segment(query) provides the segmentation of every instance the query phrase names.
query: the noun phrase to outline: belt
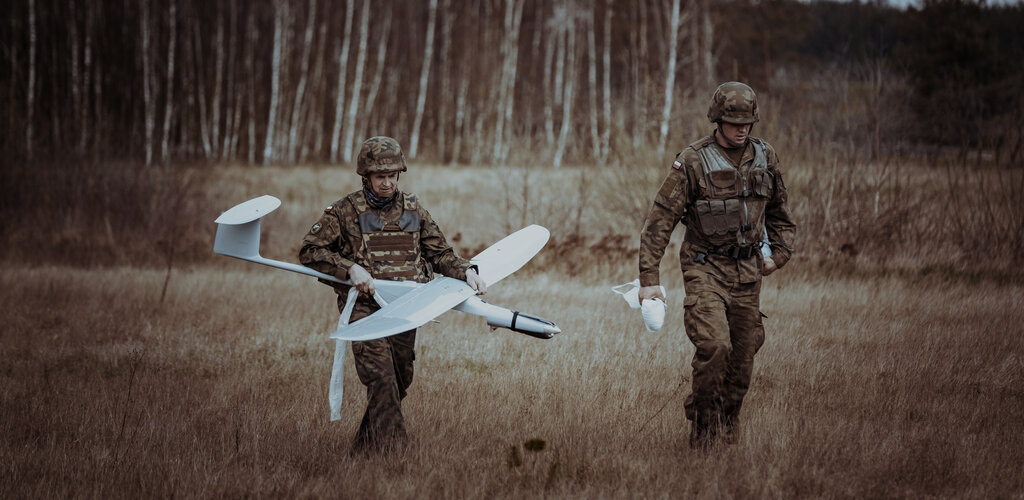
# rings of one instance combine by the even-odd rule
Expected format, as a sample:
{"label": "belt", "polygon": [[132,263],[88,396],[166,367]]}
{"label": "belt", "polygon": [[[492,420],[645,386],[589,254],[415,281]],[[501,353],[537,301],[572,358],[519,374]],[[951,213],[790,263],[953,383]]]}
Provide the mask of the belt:
{"label": "belt", "polygon": [[716,254],[732,258],[737,260],[746,259],[760,252],[763,242],[757,242],[747,246],[740,246],[734,244],[712,247],[706,251],[702,249],[695,258],[694,261],[702,264],[706,263],[705,257],[710,254]]}

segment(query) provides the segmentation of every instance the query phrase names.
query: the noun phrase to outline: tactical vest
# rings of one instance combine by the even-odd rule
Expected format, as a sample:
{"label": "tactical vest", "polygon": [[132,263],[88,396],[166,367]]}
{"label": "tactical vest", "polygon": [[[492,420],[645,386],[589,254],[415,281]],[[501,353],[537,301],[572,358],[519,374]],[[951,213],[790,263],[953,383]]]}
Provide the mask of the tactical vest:
{"label": "tactical vest", "polygon": [[370,209],[361,190],[360,191],[352,194],[350,200],[356,211],[358,223],[361,231],[363,244],[370,267],[369,272],[374,278],[400,281],[415,280],[420,276],[420,246],[419,233],[421,224],[416,198],[403,193],[403,209],[400,216],[395,220],[386,220]]}
{"label": "tactical vest", "polygon": [[[706,250],[746,258],[750,256],[752,248],[758,247],[763,235],[765,207],[772,194],[774,184],[772,175],[768,170],[765,144],[752,137],[751,141],[755,154],[754,160],[747,166],[735,167],[725,155],[711,142],[696,150],[700,158],[700,171],[696,172],[698,188],[697,196],[688,215],[689,227],[696,228],[700,234],[700,239],[712,246]],[[693,237],[687,239],[693,241]]]}

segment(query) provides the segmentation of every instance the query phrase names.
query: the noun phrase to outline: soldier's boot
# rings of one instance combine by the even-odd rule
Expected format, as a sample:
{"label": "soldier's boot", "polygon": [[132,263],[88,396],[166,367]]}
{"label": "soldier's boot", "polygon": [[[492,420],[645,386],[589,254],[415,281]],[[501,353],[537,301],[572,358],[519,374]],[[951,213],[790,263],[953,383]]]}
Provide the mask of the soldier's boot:
{"label": "soldier's boot", "polygon": [[739,441],[740,427],[738,415],[738,410],[725,413],[722,417],[721,434],[722,441],[730,445],[735,444]]}
{"label": "soldier's boot", "polygon": [[698,415],[695,419],[691,421],[691,430],[689,438],[689,445],[691,449],[701,452],[710,452],[714,447],[717,440],[718,426],[714,419],[707,415]]}

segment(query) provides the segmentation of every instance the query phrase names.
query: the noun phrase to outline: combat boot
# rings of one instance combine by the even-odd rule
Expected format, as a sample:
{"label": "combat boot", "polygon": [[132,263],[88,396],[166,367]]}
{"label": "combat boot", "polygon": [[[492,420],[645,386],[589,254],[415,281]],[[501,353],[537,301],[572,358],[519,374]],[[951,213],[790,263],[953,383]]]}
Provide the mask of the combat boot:
{"label": "combat boot", "polygon": [[721,433],[721,440],[730,445],[738,443],[739,438],[740,428],[738,415],[738,411],[726,413],[722,418]]}
{"label": "combat boot", "polygon": [[701,452],[710,452],[714,446],[717,439],[718,426],[713,423],[712,419],[702,415],[698,415],[691,423],[691,432],[689,438],[689,445],[691,449]]}

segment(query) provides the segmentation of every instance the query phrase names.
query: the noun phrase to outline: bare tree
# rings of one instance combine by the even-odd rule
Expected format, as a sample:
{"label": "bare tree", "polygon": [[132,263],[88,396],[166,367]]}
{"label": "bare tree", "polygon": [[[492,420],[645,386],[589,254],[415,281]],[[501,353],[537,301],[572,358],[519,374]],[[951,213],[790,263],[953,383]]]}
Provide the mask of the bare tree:
{"label": "bare tree", "polygon": [[572,111],[574,96],[574,88],[577,70],[575,61],[576,55],[575,32],[575,9],[574,0],[569,0],[566,49],[565,47],[566,61],[563,66],[567,69],[564,86],[561,128],[553,161],[554,167],[560,167],[565,153],[569,132],[572,125]]}
{"label": "bare tree", "polygon": [[355,72],[346,125],[343,160],[347,163],[352,160],[352,146],[356,119],[358,112],[364,68],[368,49],[368,33],[370,2],[366,0],[362,4],[360,22],[360,40]]}
{"label": "bare tree", "polygon": [[288,162],[295,162],[297,153],[299,137],[299,118],[301,113],[305,88],[307,84],[309,68],[309,58],[313,42],[316,8],[316,0],[309,0],[309,11],[307,15],[306,25],[298,84],[292,109],[288,147]]}
{"label": "bare tree", "polygon": [[437,132],[438,158],[441,163],[447,162],[446,133],[448,126],[448,119],[447,115],[450,92],[450,75],[449,60],[452,44],[452,31],[455,17],[455,13],[451,7],[451,0],[444,0],[442,6],[443,15],[441,40],[440,62],[441,84],[438,115]]}
{"label": "bare tree", "polygon": [[611,69],[611,42],[612,20],[613,13],[612,4],[612,0],[605,0],[604,34],[603,69],[603,111],[605,126],[601,139],[601,145],[598,160],[602,165],[606,162],[609,154],[610,143],[611,117],[611,85],[610,81]]}
{"label": "bare tree", "polygon": [[669,35],[667,49],[668,63],[666,72],[665,91],[665,97],[661,123],[659,139],[657,151],[660,156],[664,154],[669,127],[669,122],[671,114],[675,82],[675,76],[677,59],[676,48],[678,45],[678,35],[680,24],[680,0],[672,0],[672,9],[669,24]]}
{"label": "bare tree", "polygon": [[84,101],[79,118],[78,126],[79,130],[79,140],[77,148],[79,154],[85,154],[85,150],[90,138],[90,106],[93,63],[93,30],[92,15],[93,9],[88,1],[85,5],[84,22],[84,50],[83,54],[84,78],[84,89],[83,91]]}
{"label": "bare tree", "polygon": [[218,147],[221,143],[220,132],[221,94],[223,85],[225,68],[225,42],[223,6],[215,6],[217,13],[216,18],[215,51],[216,55],[214,72],[215,72],[212,101],[211,118],[211,140],[212,146],[211,151],[213,159],[218,159],[222,157],[222,152],[218,151]]}
{"label": "bare tree", "polygon": [[186,36],[186,52],[189,53],[192,61],[191,72],[187,74],[186,80],[192,83],[186,85],[194,91],[188,97],[190,105],[193,100],[197,101],[199,114],[198,120],[199,126],[199,137],[203,150],[203,156],[207,161],[213,158],[214,139],[211,138],[206,86],[204,50],[202,36],[202,26],[198,23],[191,23],[191,36]]}
{"label": "bare tree", "polygon": [[[550,25],[544,26],[548,32],[547,41],[545,45],[542,82],[543,81],[544,96],[550,96],[554,95],[556,91],[554,87],[552,69],[554,62],[555,47],[561,42],[560,32]],[[543,102],[544,127],[546,143],[549,148],[555,143],[553,111],[551,99],[546,97]],[[540,11],[540,18],[544,17],[545,2],[541,2],[539,7]]]}
{"label": "bare tree", "polygon": [[165,102],[161,148],[161,163],[165,164],[169,163],[169,146],[170,126],[173,109],[173,96],[175,65],[176,33],[176,4],[175,0],[170,0],[169,9],[169,35],[167,61],[167,68]]}
{"label": "bare tree", "polygon": [[633,144],[634,148],[640,148],[644,143],[646,138],[647,122],[647,78],[649,74],[647,32],[648,34],[648,16],[646,6],[647,2],[641,1],[639,5],[639,30],[631,33],[635,38],[637,52],[634,58],[636,62],[633,66],[633,82],[632,86],[633,92]]}
{"label": "bare tree", "polygon": [[[77,125],[81,122],[83,97],[81,93],[82,79],[79,57],[80,48],[79,43],[78,26],[76,2],[73,0],[69,0],[68,5],[69,14],[68,17],[68,23],[70,44],[70,73],[72,101],[71,106],[71,118],[73,123]],[[76,151],[79,155],[83,152],[76,147]],[[78,144],[83,144],[79,139]]]}
{"label": "bare tree", "polygon": [[701,37],[702,41],[702,50],[700,62],[705,78],[704,84],[710,88],[715,82],[714,68],[713,45],[714,38],[713,27],[710,14],[711,10],[707,4],[707,0],[701,0],[701,4],[697,11],[702,21]]}
{"label": "bare tree", "polygon": [[229,0],[229,32],[228,36],[229,42],[228,48],[227,81],[225,100],[226,105],[225,116],[225,130],[219,156],[221,160],[234,158],[233,146],[237,141],[237,124],[240,120],[239,113],[241,107],[237,97],[239,93],[237,89],[234,75],[235,65],[235,58],[238,51],[237,46],[238,37],[237,32],[237,0]]}
{"label": "bare tree", "polygon": [[263,157],[263,164],[267,165],[275,159],[274,150],[275,126],[278,104],[280,97],[282,54],[283,48],[283,32],[287,6],[284,2],[275,2],[273,55],[271,100],[270,105]]}
{"label": "bare tree", "polygon": [[502,45],[503,60],[502,71],[502,76],[499,82],[499,99],[500,107],[496,123],[494,157],[500,165],[507,161],[507,151],[505,137],[505,122],[511,122],[514,105],[514,92],[517,69],[518,53],[518,41],[524,0],[506,0],[506,7],[504,25],[504,37]]}
{"label": "bare tree", "polygon": [[601,157],[599,122],[598,119],[597,90],[596,33],[596,25],[595,12],[596,6],[588,12],[586,17],[587,21],[587,56],[589,112],[592,152],[594,158],[597,159]]}
{"label": "bare tree", "polygon": [[452,163],[457,163],[461,155],[463,131],[464,125],[466,121],[467,107],[467,98],[469,87],[469,71],[463,67],[461,70],[461,76],[459,80],[459,86],[456,99],[456,107],[453,150],[451,160]]}
{"label": "bare tree", "polygon": [[247,97],[248,117],[247,121],[248,125],[248,160],[249,164],[256,164],[256,151],[257,147],[255,129],[256,116],[255,99],[255,52],[254,47],[258,37],[255,25],[255,18],[253,9],[249,9],[247,17],[246,29],[247,37],[245,61],[245,66],[247,78]]}
{"label": "bare tree", "polygon": [[[315,64],[313,72],[313,87],[311,91],[313,95],[319,97],[309,106],[313,111],[313,119],[306,121],[306,130],[310,130],[314,137],[314,142],[311,153],[320,159],[323,150],[324,128],[324,112],[327,108],[327,101],[322,97],[326,94],[325,90],[327,86],[325,74],[326,48],[329,42],[327,35],[328,17],[325,13],[321,18],[318,36],[318,49],[314,58]],[[305,140],[301,157],[308,158],[310,154],[309,149],[309,141]]]}
{"label": "bare tree", "polygon": [[[378,24],[378,30],[381,34],[377,44],[376,69],[373,79],[370,84],[365,106],[364,113],[368,115],[372,114],[382,79],[386,70],[385,61],[388,47],[390,26],[392,16],[390,10],[386,10],[375,17]],[[365,132],[369,120],[361,120],[359,128],[359,137],[366,137]]]}
{"label": "bare tree", "polygon": [[415,116],[411,133],[411,143],[409,156],[414,159],[417,155],[420,129],[425,108],[426,96],[428,88],[430,70],[433,57],[434,34],[437,15],[437,0],[430,0],[426,35],[424,47],[424,54],[422,62],[419,83],[419,89]]}
{"label": "bare tree", "polygon": [[149,0],[141,0],[142,12],[141,20],[142,40],[142,56],[143,76],[142,81],[143,89],[144,111],[145,157],[145,162],[147,166],[152,164],[153,148],[153,134],[155,126],[155,112],[153,100],[151,93],[151,81],[153,77],[151,73],[150,48],[149,5]]}
{"label": "bare tree", "polygon": [[347,85],[348,60],[350,49],[350,42],[352,34],[352,21],[354,13],[354,0],[345,0],[346,9],[344,29],[339,56],[338,84],[335,105],[334,124],[331,139],[330,161],[335,164],[338,160],[339,144],[342,132],[345,93]]}

